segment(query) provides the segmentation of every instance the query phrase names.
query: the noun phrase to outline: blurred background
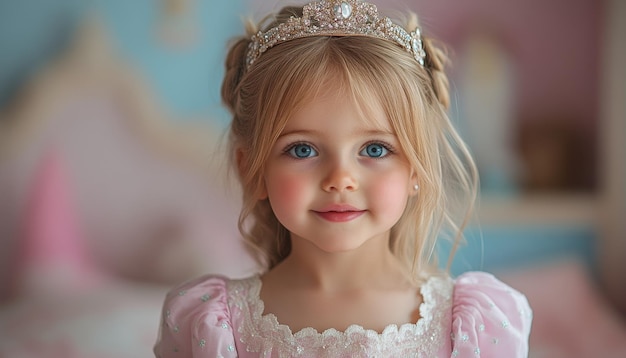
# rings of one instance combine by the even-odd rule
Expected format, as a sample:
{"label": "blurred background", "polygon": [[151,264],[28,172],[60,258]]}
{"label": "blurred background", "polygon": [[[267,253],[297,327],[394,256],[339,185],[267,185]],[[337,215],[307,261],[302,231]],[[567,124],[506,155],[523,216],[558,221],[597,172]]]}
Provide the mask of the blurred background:
{"label": "blurred background", "polygon": [[[257,271],[253,262],[244,252],[237,232],[238,192],[226,175],[224,136],[230,118],[220,104],[219,91],[228,40],[243,33],[242,15],[257,19],[289,2],[252,0],[209,1],[199,0],[54,0],[0,1],[0,325],[0,357],[148,357],[157,334],[161,303],[166,291],[175,283],[209,272],[241,277]],[[467,230],[467,244],[458,251],[450,270],[455,274],[470,270],[488,270],[527,294],[535,313],[530,357],[622,357],[626,348],[626,144],[626,42],[626,2],[619,0],[464,0],[377,0],[381,12],[391,9],[417,11],[423,31],[447,44],[453,65],[450,72],[453,101],[451,115],[475,156],[480,171],[482,193],[476,221]],[[442,247],[442,262],[447,262],[448,248]]]}

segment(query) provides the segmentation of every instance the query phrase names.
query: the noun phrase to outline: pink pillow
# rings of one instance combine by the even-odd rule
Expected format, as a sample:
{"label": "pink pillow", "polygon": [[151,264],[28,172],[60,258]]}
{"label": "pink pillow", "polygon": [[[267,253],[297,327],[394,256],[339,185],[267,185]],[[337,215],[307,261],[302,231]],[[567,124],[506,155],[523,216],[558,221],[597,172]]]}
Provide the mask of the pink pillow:
{"label": "pink pillow", "polygon": [[13,294],[19,296],[37,294],[51,294],[62,291],[82,289],[99,284],[104,276],[98,271],[86,245],[85,239],[79,226],[79,221],[71,193],[71,185],[61,152],[53,148],[44,154],[38,168],[28,196],[27,206],[23,217],[21,231],[14,260],[13,281]]}

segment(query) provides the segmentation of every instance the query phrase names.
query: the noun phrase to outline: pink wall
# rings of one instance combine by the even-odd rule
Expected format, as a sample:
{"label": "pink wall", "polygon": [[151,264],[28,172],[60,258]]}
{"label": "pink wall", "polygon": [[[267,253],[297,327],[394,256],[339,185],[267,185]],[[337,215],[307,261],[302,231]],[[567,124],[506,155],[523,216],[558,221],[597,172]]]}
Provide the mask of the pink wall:
{"label": "pink wall", "polygon": [[586,0],[521,0],[513,1],[485,0],[432,0],[410,1],[403,2],[421,14],[423,26],[454,47],[463,43],[465,34],[477,25],[495,31],[508,46],[517,61],[518,71],[518,102],[517,117],[522,120],[529,119],[542,119],[549,115],[576,121],[584,128],[596,121],[598,116],[598,100],[599,56],[600,52],[602,1]]}

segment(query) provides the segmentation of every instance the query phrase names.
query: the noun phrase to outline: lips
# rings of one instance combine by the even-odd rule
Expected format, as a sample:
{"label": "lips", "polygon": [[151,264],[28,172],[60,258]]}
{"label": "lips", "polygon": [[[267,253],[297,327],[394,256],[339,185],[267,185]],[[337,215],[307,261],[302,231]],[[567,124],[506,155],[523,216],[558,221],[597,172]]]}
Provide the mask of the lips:
{"label": "lips", "polygon": [[363,215],[366,211],[355,208],[349,205],[332,205],[322,209],[318,211],[314,211],[318,216],[325,220],[332,222],[347,222],[355,219]]}

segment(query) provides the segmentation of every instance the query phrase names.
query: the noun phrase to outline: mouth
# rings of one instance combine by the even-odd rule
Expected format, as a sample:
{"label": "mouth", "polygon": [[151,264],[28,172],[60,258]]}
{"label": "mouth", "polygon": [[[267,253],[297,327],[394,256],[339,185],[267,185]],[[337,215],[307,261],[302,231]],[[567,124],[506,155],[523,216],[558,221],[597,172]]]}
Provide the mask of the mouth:
{"label": "mouth", "polygon": [[348,205],[333,205],[323,209],[319,211],[314,211],[314,213],[323,219],[327,221],[334,222],[347,222],[355,219],[359,217],[364,214],[367,210],[361,210]]}

